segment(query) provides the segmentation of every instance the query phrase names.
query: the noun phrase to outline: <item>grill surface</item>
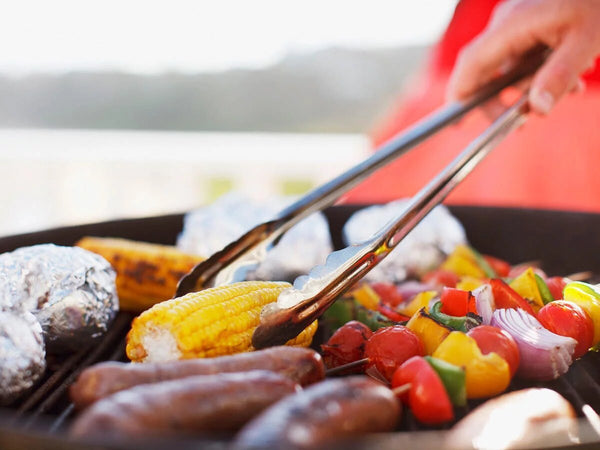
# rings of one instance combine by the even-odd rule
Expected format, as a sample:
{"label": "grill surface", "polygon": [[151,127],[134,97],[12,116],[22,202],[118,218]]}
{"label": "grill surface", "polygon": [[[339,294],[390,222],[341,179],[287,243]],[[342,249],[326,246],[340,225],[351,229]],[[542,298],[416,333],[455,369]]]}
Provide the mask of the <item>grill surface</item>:
{"label": "grill surface", "polygon": [[[505,258],[512,262],[536,259],[542,260],[547,271],[552,274],[564,274],[584,270],[600,273],[600,237],[592,231],[600,229],[600,215],[548,211],[510,210],[491,208],[457,207],[452,210],[465,226],[471,243],[481,251]],[[4,420],[0,420],[0,443],[3,448],[32,448],[29,443],[37,448],[82,448],[83,443],[65,440],[64,429],[75,411],[68,398],[68,388],[83,369],[100,361],[112,360],[125,361],[125,338],[133,315],[121,312],[117,317],[109,331],[97,345],[84,348],[67,358],[49,360],[46,376],[36,389],[4,414]],[[168,244],[172,244],[182,225],[181,214],[163,217],[112,222],[53,230],[0,239],[0,252],[9,251],[21,246],[47,242],[70,245],[84,235],[115,236]],[[600,354],[591,352],[572,365],[567,375],[551,382],[535,383],[514,380],[509,390],[535,386],[551,388],[562,394],[573,406],[580,417],[584,418],[585,407],[600,412]],[[333,207],[327,212],[335,248],[341,248],[341,226],[357,207]],[[399,429],[403,431],[420,431],[429,429],[416,421],[407,409]],[[471,401],[466,408],[456,409],[457,421],[483,401]],[[219,448],[225,446],[226,440],[203,439],[201,443]],[[178,447],[184,449],[198,444],[198,440],[178,442]],[[169,444],[154,441],[145,448],[164,448]],[[110,448],[127,448],[127,443],[116,443]],[[92,443],[84,448],[96,448]]]}

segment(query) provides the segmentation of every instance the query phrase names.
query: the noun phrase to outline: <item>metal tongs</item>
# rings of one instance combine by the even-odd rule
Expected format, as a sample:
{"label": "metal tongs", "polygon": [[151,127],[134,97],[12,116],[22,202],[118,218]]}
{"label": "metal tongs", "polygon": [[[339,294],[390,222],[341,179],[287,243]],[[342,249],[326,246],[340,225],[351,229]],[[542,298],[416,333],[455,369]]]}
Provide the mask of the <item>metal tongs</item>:
{"label": "metal tongs", "polygon": [[[296,279],[292,288],[282,292],[276,302],[264,308],[261,314],[261,323],[254,333],[252,343],[256,349],[283,344],[296,336],[309,324],[317,318],[342,294],[374,267],[437,205],[444,199],[505,136],[524,122],[528,108],[525,94],[500,116],[427,185],[413,197],[409,207],[401,216],[387,224],[368,241],[331,253],[324,264],[315,267],[309,273]],[[542,64],[546,51],[536,50],[512,71],[504,75],[466,101],[449,103],[389,141],[371,157],[309,193],[282,211],[273,219],[256,226],[241,237],[199,264],[179,282],[176,297],[201,289],[243,280],[248,269],[263,260],[269,248],[278,242],[283,234],[305,217],[332,204],[344,193],[375,171],[501,92],[505,88],[532,74]]]}

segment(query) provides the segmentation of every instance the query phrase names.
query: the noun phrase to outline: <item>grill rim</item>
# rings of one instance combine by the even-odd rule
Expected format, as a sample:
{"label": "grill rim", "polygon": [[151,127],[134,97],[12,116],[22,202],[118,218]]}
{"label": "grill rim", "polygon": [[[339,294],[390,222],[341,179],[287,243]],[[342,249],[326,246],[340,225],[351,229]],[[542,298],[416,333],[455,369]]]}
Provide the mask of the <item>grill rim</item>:
{"label": "grill rim", "polygon": [[[450,210],[461,222],[465,228],[470,242],[481,251],[515,262],[531,259],[531,255],[544,262],[544,268],[568,265],[568,270],[561,269],[562,275],[587,269],[600,274],[600,258],[592,258],[600,253],[600,236],[596,237],[592,231],[600,229],[600,214],[580,212],[472,206],[451,206]],[[126,313],[120,313],[110,331],[105,335],[96,349],[86,356],[90,349],[84,349],[62,363],[70,365],[72,370],[66,369],[48,395],[38,393],[58,371],[52,374],[29,394],[7,422],[10,428],[5,427],[0,420],[0,443],[5,435],[23,439],[39,436],[44,442],[75,443],[73,447],[55,447],[60,448],[95,448],[96,444],[70,440],[63,434],[56,434],[74,410],[69,404],[57,415],[53,415],[46,432],[38,432],[39,421],[47,423],[49,419],[42,415],[63,398],[69,385],[84,368],[99,361],[124,359],[124,336],[133,315]],[[0,238],[0,252],[10,251],[19,247],[41,243],[50,242],[60,245],[72,245],[84,235],[120,237],[164,244],[174,244],[177,235],[183,227],[183,214],[171,214],[162,216],[117,220],[58,228]],[[343,225],[354,212],[369,205],[343,205],[331,207],[324,211],[328,222],[334,248],[343,248],[342,235]],[[566,383],[566,390],[571,392],[568,401],[578,403],[577,414],[581,416],[581,405],[585,404],[575,387],[562,376],[559,383]],[[402,419],[411,433],[423,429],[412,419],[409,413]],[[581,253],[574,263],[564,256],[575,249]],[[32,412],[25,408],[34,396],[41,397]],[[533,237],[523,245],[515,246],[515,232],[517,237]],[[577,370],[581,370],[594,382],[594,377],[584,368],[583,363],[577,365]],[[208,439],[200,442],[220,446],[224,441]],[[548,254],[540,257],[529,252],[543,248]],[[177,443],[199,444],[198,440],[176,439]],[[563,234],[557,240],[557,232],[565,230],[577,230],[569,235]],[[600,403],[600,385],[595,381],[594,389]],[[114,442],[111,448],[132,448]],[[24,421],[26,425],[19,430],[10,429]],[[159,446],[151,448],[167,448],[164,442]],[[48,399],[52,396],[56,397],[52,403]],[[468,408],[459,415],[468,414]],[[600,405],[596,405],[596,411],[600,411]]]}

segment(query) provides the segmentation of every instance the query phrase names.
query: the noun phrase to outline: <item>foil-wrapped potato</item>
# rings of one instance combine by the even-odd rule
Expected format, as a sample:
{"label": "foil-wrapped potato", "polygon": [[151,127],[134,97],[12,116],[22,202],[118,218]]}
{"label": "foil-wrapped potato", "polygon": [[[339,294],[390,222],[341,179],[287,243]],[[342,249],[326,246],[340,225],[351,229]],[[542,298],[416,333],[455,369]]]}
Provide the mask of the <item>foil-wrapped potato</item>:
{"label": "foil-wrapped potato", "polygon": [[118,300],[115,284],[115,272],[107,261],[98,255],[77,247],[64,247],[51,244],[43,244],[18,249],[0,256],[0,309],[23,309],[34,314],[40,323],[44,332],[46,347],[49,353],[61,353],[78,349],[100,337],[108,328],[118,310]]}
{"label": "foil-wrapped potato", "polygon": [[44,343],[41,326],[34,316],[29,312],[16,309],[17,310],[0,310],[0,405],[7,405],[31,388],[44,372],[46,365]]}
{"label": "foil-wrapped potato", "polygon": [[[364,277],[369,281],[400,282],[410,276],[418,276],[438,266],[443,260],[446,254],[451,253],[458,244],[463,244],[467,242],[465,231],[461,224],[449,211],[445,206],[441,205],[436,207],[407,235],[384,261]],[[391,220],[396,218],[409,207],[410,199],[401,199],[387,204],[368,207],[357,212],[348,220],[343,229],[343,238],[347,245],[360,243],[368,239]]]}
{"label": "foil-wrapped potato", "polygon": [[[236,194],[228,194],[212,204],[186,214],[184,221],[184,228],[177,241],[177,247],[186,253],[208,256],[220,250],[258,224],[271,219],[294,199],[287,198],[271,199],[268,203],[258,201]],[[247,273],[246,280],[292,280],[297,276],[305,273],[318,264],[323,262],[332,249],[327,221],[324,215],[319,212],[308,217],[297,224],[288,231],[255,270]]]}

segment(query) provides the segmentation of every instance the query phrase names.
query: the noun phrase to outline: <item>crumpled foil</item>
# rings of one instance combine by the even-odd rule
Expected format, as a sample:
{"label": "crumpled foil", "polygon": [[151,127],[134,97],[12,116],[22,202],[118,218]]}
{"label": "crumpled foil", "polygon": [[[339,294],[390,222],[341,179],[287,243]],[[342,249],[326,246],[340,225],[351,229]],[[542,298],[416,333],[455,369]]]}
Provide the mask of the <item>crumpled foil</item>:
{"label": "crumpled foil", "polygon": [[31,388],[44,372],[46,366],[43,335],[41,326],[34,316],[29,312],[18,309],[16,310],[0,310],[0,405],[7,405]]}
{"label": "crumpled foil", "polygon": [[43,244],[19,249],[0,255],[0,309],[24,309],[33,313],[40,323],[44,332],[46,346],[48,353],[61,353],[79,349],[100,337],[108,328],[118,310],[118,300],[115,283],[116,273],[107,261],[99,255],[77,247],[64,247],[51,244]]}
{"label": "crumpled foil", "polygon": [[[238,194],[228,194],[212,204],[186,214],[184,221],[184,228],[177,241],[177,247],[183,251],[208,257],[242,235],[254,226],[271,219],[295,199],[285,198],[272,199],[267,203],[244,197]],[[248,273],[246,278],[250,280],[291,280],[300,274],[306,273],[314,266],[323,262],[332,249],[327,221],[322,213],[315,213],[291,228],[269,252],[265,260],[254,270]]]}
{"label": "crumpled foil", "polygon": [[[456,246],[467,242],[465,231],[461,224],[449,211],[445,206],[439,205],[432,210],[398,245],[382,262],[365,276],[366,280],[384,282],[399,282],[411,276],[418,276],[434,268],[443,262],[445,256],[453,251]],[[347,245],[359,243],[368,239],[391,220],[396,218],[408,208],[411,199],[401,199],[387,204],[368,207],[357,212],[348,220],[343,229],[343,238]]]}

